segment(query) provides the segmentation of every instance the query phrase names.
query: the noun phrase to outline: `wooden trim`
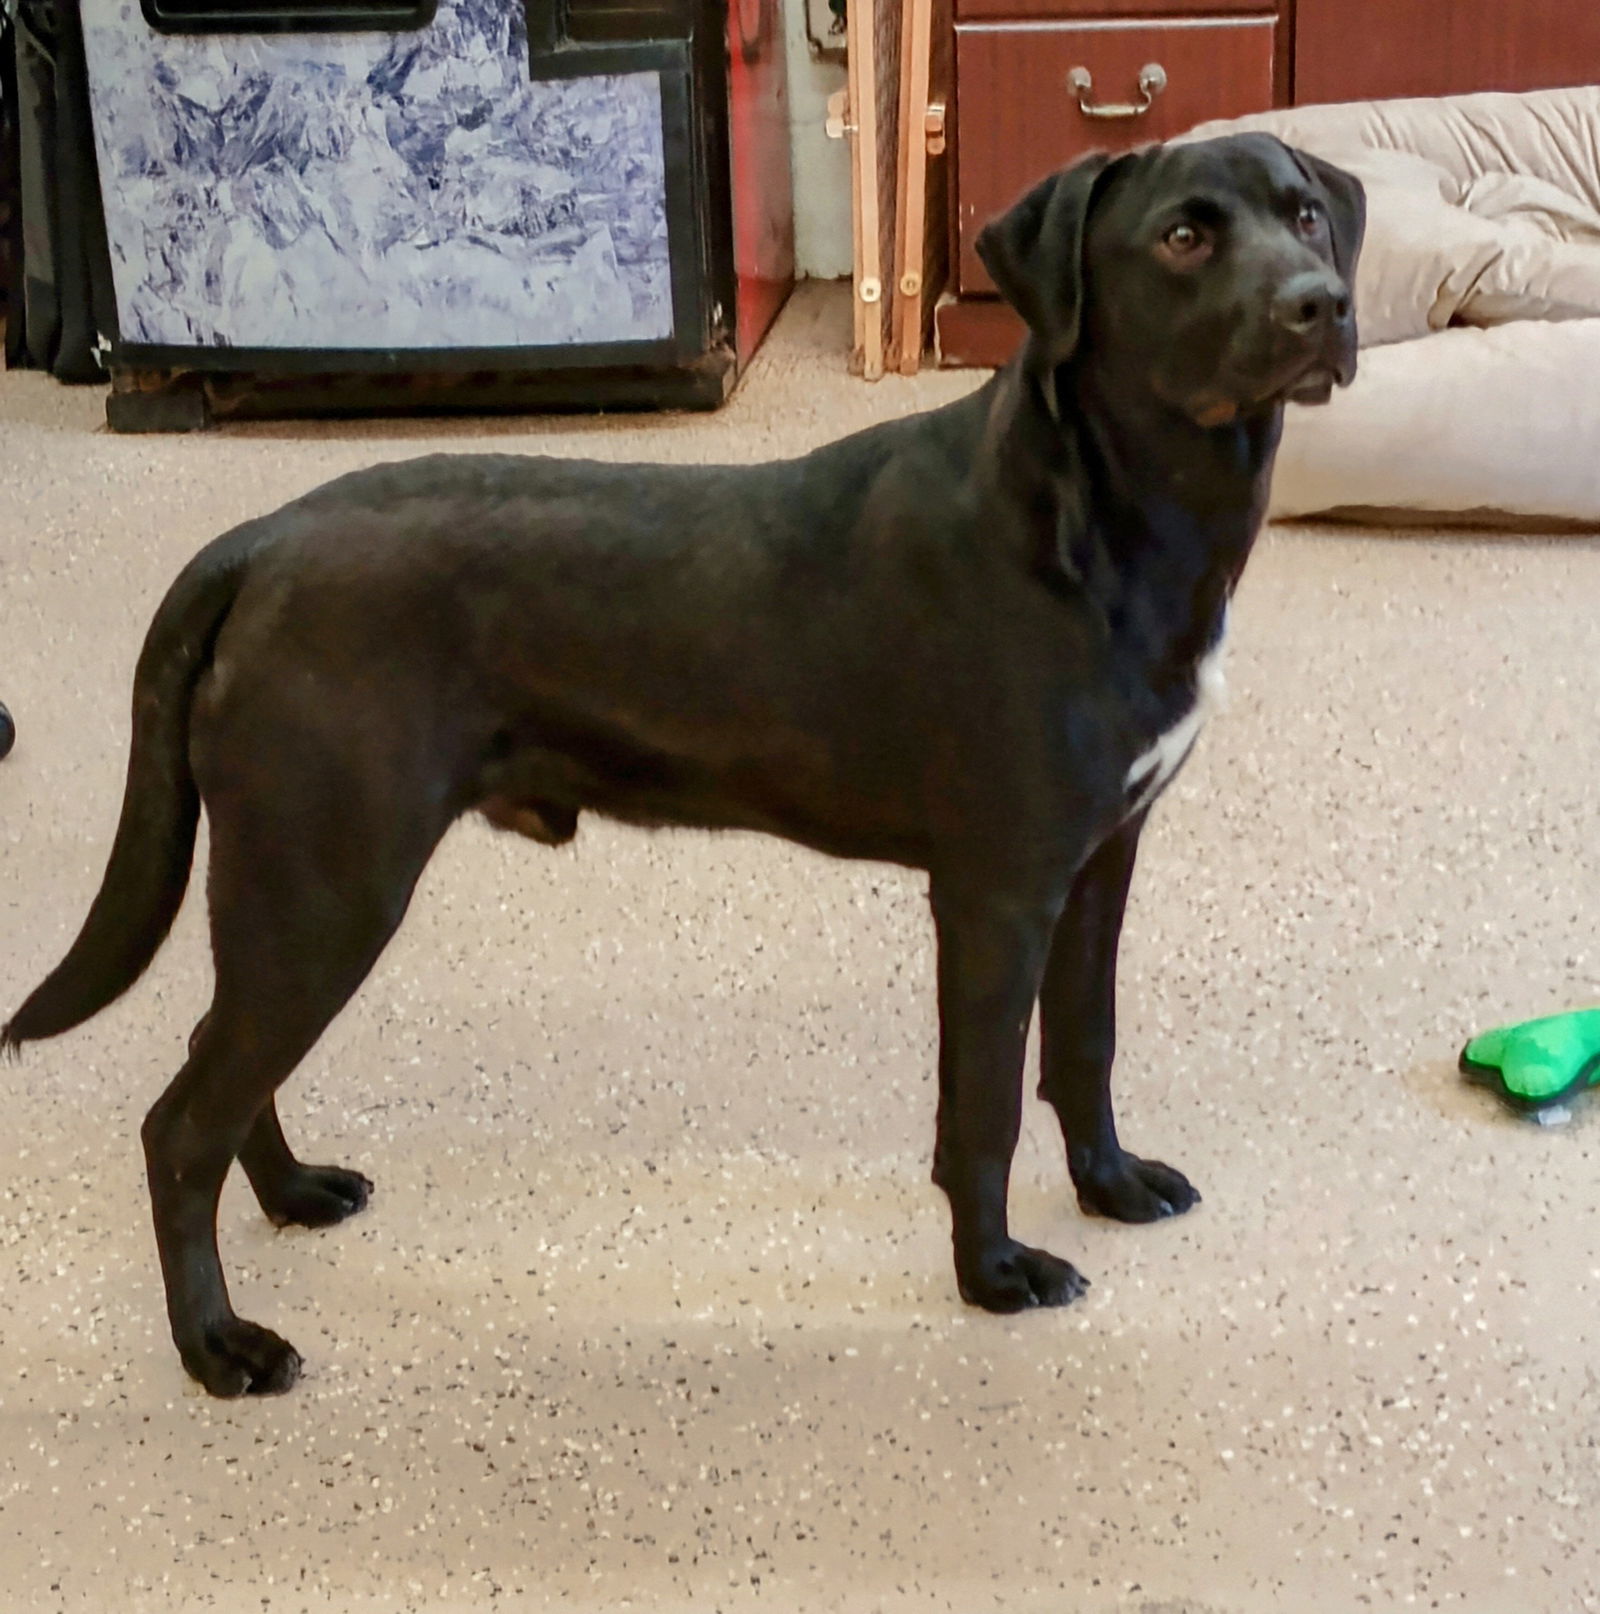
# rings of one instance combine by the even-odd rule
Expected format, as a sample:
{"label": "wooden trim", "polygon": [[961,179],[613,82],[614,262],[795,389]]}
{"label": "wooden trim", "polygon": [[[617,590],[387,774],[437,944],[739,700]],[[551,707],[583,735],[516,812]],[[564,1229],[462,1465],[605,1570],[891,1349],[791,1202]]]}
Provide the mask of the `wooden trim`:
{"label": "wooden trim", "polygon": [[1285,108],[1294,104],[1295,82],[1294,68],[1295,58],[1295,0],[1281,0],[1278,9],[1278,28],[1274,68],[1274,107]]}
{"label": "wooden trim", "polygon": [[895,241],[892,368],[904,374],[916,374],[920,366],[922,344],[927,188],[927,141],[925,122],[929,100],[932,40],[932,0],[903,0],[899,124],[899,176]]}
{"label": "wooden trim", "polygon": [[[959,186],[961,127],[960,105],[961,95],[961,80],[955,60],[956,28],[953,22],[947,33],[949,49],[948,69],[949,83],[946,98],[946,150],[944,158],[945,244],[948,283],[953,287],[959,276],[960,232]],[[937,351],[939,341],[937,309],[935,315],[934,345]]]}
{"label": "wooden trim", "polygon": [[1274,28],[1278,20],[1274,14],[1243,16],[1174,17],[1161,15],[1144,18],[1122,18],[1111,20],[1083,20],[1068,18],[1029,18],[956,23],[956,33],[1048,33],[1052,34],[1110,32],[1125,34],[1140,29],[1179,30],[1200,29],[1211,30]]}
{"label": "wooden trim", "polygon": [[1025,332],[1022,320],[1009,305],[995,298],[949,298],[941,300],[935,315],[938,364],[946,368],[997,368],[1010,360],[1022,342]]}
{"label": "wooden trim", "polygon": [[883,324],[881,315],[882,279],[878,163],[875,41],[873,35],[872,0],[848,8],[848,121],[852,129],[851,138],[855,260],[853,312],[855,337],[852,364],[865,379],[876,380],[884,373]]}

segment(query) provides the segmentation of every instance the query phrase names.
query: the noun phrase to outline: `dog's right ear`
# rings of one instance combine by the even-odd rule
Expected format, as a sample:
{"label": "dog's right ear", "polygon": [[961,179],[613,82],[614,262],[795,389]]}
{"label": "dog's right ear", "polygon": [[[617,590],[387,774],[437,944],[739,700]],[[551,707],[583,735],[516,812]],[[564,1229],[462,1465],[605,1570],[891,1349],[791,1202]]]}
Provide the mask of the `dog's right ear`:
{"label": "dog's right ear", "polygon": [[975,244],[978,256],[1003,297],[1023,316],[1034,338],[1035,356],[1043,369],[1053,369],[1072,356],[1079,339],[1084,291],[1084,245],[1087,223],[1096,195],[1116,161],[1105,153],[1093,153],[1039,183],[1006,212],[985,226]]}

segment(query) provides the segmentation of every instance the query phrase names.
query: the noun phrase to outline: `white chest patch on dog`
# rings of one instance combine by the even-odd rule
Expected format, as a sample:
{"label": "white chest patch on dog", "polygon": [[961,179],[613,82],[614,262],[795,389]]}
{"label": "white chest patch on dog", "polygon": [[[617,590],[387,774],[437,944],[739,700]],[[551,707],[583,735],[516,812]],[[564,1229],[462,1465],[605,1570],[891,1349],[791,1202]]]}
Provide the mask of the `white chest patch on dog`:
{"label": "white chest patch on dog", "polygon": [[1154,801],[1186,760],[1208,716],[1223,704],[1227,692],[1223,664],[1226,630],[1225,621],[1222,633],[1196,668],[1194,699],[1187,713],[1164,732],[1134,761],[1126,776],[1125,787],[1130,797],[1130,811],[1140,810]]}

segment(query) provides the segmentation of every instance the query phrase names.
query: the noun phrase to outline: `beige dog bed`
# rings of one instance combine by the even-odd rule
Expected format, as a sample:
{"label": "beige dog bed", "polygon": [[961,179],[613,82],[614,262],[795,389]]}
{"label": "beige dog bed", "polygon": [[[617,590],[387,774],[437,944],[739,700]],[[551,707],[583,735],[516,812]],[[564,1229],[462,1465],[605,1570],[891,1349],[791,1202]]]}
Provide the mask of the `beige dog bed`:
{"label": "beige dog bed", "polygon": [[1492,520],[1527,517],[1600,525],[1600,86],[1517,95],[1496,94],[1299,108],[1204,125],[1185,138],[1262,128],[1357,173],[1368,189],[1368,228],[1356,289],[1363,352],[1358,380],[1323,409],[1290,409],[1274,484],[1271,514],[1281,517],[1378,511]]}

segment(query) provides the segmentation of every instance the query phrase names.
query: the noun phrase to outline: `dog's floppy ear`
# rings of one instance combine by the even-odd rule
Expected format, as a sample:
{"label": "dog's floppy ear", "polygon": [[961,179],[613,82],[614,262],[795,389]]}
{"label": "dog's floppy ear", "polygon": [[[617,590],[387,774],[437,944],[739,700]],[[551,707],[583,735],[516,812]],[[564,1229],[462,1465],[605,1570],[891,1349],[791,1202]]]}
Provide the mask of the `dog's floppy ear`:
{"label": "dog's floppy ear", "polygon": [[1328,211],[1335,266],[1347,285],[1353,288],[1356,264],[1363,239],[1366,219],[1366,200],[1364,186],[1355,176],[1303,150],[1294,149],[1293,154],[1297,162],[1323,193]]}
{"label": "dog's floppy ear", "polygon": [[1115,162],[1105,153],[1094,153],[1039,183],[1006,212],[986,225],[975,242],[978,256],[1003,297],[1021,314],[1032,332],[1037,356],[1043,368],[1053,368],[1070,358],[1078,342],[1084,290],[1084,241],[1087,223],[1096,193]]}

